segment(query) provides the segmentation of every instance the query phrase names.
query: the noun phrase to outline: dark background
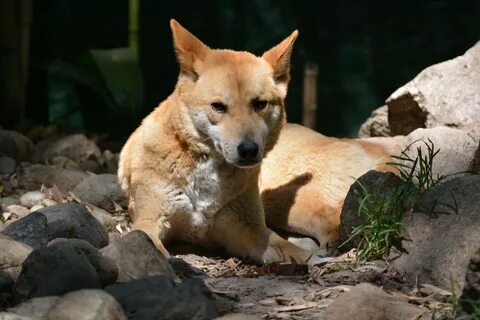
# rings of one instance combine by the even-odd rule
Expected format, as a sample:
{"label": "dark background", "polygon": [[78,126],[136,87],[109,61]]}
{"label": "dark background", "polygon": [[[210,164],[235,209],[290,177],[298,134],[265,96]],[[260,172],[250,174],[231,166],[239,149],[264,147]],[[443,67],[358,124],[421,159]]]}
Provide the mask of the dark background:
{"label": "dark background", "polygon": [[461,55],[480,38],[480,0],[448,1],[320,1],[274,0],[243,1],[239,0],[179,1],[141,0],[140,11],[139,55],[143,81],[143,99],[139,111],[127,121],[119,121],[117,115],[113,115],[93,91],[72,80],[49,76],[48,65],[53,61],[64,61],[73,65],[80,64],[82,54],[93,48],[102,49],[128,46],[128,0],[42,0],[34,2],[31,30],[30,61],[30,76],[28,84],[26,115],[17,123],[3,123],[7,127],[50,122],[49,109],[56,94],[63,97],[63,105],[84,113],[81,123],[76,123],[76,129],[97,132],[108,132],[112,138],[122,138],[139,124],[140,120],[173,90],[178,70],[172,48],[169,19],[173,17],[212,48],[228,48],[250,51],[259,55],[296,29],[300,31],[293,55],[292,80],[287,102],[289,121],[297,122],[301,121],[303,68],[306,63],[315,62],[319,67],[317,130],[327,135],[354,136],[360,125],[375,107],[379,107],[394,90],[415,77],[424,67]]}

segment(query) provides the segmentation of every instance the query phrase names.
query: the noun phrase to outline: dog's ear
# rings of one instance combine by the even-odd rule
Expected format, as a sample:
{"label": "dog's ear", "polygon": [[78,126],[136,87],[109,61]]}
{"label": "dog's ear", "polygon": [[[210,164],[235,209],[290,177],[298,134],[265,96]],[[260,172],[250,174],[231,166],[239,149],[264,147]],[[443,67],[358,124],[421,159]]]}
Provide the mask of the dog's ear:
{"label": "dog's ear", "polygon": [[177,58],[180,65],[181,72],[183,72],[195,79],[198,78],[198,65],[210,49],[196,37],[182,26],[175,20],[171,18],[170,25],[172,32],[173,40]]}
{"label": "dog's ear", "polygon": [[283,83],[288,83],[290,76],[290,59],[294,43],[298,35],[298,31],[296,29],[293,33],[277,45],[264,53],[261,58],[265,59],[272,67],[274,72],[273,75],[276,82]]}

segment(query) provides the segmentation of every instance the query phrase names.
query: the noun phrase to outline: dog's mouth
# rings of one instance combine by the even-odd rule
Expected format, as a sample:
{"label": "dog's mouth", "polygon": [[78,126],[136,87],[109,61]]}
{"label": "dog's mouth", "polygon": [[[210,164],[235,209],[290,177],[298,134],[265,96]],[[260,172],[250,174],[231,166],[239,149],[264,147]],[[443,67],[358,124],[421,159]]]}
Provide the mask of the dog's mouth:
{"label": "dog's mouth", "polygon": [[253,168],[259,165],[260,165],[261,161],[249,161],[241,160],[234,163],[233,163],[236,167],[241,168],[245,168],[245,169],[249,168]]}

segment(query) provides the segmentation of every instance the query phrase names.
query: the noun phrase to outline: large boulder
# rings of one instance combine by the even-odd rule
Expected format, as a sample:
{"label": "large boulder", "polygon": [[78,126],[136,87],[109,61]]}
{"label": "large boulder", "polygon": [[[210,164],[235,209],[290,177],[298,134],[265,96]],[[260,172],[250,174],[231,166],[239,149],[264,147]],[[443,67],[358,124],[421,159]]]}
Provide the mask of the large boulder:
{"label": "large boulder", "polygon": [[99,174],[101,175],[96,175],[86,178],[75,187],[72,192],[78,197],[84,201],[92,204],[103,209],[111,211],[114,210],[114,206],[113,202],[115,202],[122,206],[126,206],[126,199],[119,185],[117,175],[111,174]]}
{"label": "large boulder", "polygon": [[32,142],[26,137],[18,132],[0,129],[0,157],[8,157],[13,159],[17,162],[24,161],[31,161],[35,159],[35,148]]}
{"label": "large boulder", "polygon": [[455,281],[459,288],[463,288],[467,267],[472,255],[480,246],[480,175],[472,175],[453,179],[430,189],[423,195],[412,214],[406,217],[407,226],[405,235],[406,240],[402,242],[402,246],[408,253],[401,256],[393,262],[393,266],[399,271],[406,274],[411,281],[417,279],[422,283],[430,283],[447,290],[451,289],[451,276]]}
{"label": "large boulder", "polygon": [[47,163],[55,157],[62,156],[70,159],[78,163],[81,163],[92,159],[96,160],[101,158],[101,152],[97,145],[82,134],[75,134],[63,137],[52,137],[41,141],[36,145],[36,149],[39,156],[40,161]]}
{"label": "large boulder", "polygon": [[136,230],[130,233],[100,250],[103,255],[109,257],[115,261],[119,270],[118,279],[119,282],[126,282],[131,280],[140,279],[148,276],[159,275],[165,275],[173,278],[175,275],[167,260],[159,250],[155,246],[150,238],[144,232]]}
{"label": "large boulder", "polygon": [[38,248],[45,247],[51,239],[51,235],[49,227],[46,216],[39,212],[35,212],[30,214],[29,214],[24,217],[9,224],[2,232],[2,234],[6,235],[13,239],[24,243],[33,248]]}
{"label": "large boulder", "polygon": [[480,137],[480,83],[480,41],[462,56],[429,67],[421,72],[416,78],[397,90],[387,99],[389,127],[392,135],[406,135],[418,128],[429,128],[439,126],[447,126],[457,128],[467,132],[478,141]]}

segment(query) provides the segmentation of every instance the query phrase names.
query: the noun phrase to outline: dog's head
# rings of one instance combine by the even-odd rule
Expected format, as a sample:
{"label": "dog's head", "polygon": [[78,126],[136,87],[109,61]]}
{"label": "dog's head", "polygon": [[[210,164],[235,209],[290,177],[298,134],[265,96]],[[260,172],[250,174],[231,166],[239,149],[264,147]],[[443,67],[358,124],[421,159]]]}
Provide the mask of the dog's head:
{"label": "dog's head", "polygon": [[264,156],[274,146],[285,119],[284,100],[286,96],[290,67],[290,58],[293,44],[298,34],[297,30],[276,46],[265,52],[260,58],[250,53],[227,50],[210,49],[175,20],[171,20],[171,25],[175,49],[180,66],[180,74],[175,93],[181,101],[181,106],[192,125],[190,129],[198,137],[211,140],[216,151],[224,157],[227,162],[239,167],[250,167],[259,164]]}

